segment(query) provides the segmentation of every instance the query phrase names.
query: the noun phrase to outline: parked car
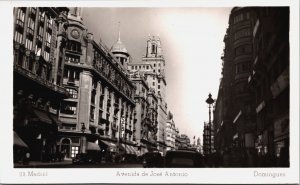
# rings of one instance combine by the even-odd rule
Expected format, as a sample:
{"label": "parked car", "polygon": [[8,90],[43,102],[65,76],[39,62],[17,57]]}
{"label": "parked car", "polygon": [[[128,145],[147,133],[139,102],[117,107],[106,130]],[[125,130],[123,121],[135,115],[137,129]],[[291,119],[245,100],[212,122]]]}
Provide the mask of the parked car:
{"label": "parked car", "polygon": [[161,154],[162,153],[156,152],[148,152],[144,154],[142,158],[142,163],[144,168],[149,167],[163,167],[163,158]]}
{"label": "parked car", "polygon": [[75,154],[77,155],[72,159],[72,163],[75,164],[84,164],[93,163],[95,161],[92,155],[90,155],[87,153],[83,153],[79,154]]}
{"label": "parked car", "polygon": [[134,154],[122,154],[124,155],[120,155],[119,158],[119,162],[124,163],[137,163],[138,161],[137,156]]}
{"label": "parked car", "polygon": [[192,168],[205,167],[203,166],[202,155],[199,153],[194,151],[182,150],[179,150],[175,151],[167,151],[165,158],[165,160],[164,167],[171,168],[178,168],[183,167],[188,168]]}

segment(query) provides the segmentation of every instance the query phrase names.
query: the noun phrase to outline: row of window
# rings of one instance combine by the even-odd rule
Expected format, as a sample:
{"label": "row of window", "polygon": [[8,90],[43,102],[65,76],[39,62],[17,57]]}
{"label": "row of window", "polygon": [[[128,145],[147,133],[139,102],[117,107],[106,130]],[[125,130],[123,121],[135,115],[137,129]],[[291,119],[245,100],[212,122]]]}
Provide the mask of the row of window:
{"label": "row of window", "polygon": [[240,22],[244,20],[246,20],[250,19],[250,12],[245,12],[247,13],[242,13],[235,16],[233,20],[233,22],[234,24]]}
{"label": "row of window", "polygon": [[235,31],[234,38],[236,40],[243,37],[247,37],[251,35],[249,27],[248,29],[243,29],[236,32]]}
{"label": "row of window", "polygon": [[247,54],[251,54],[252,52],[252,47],[249,43],[248,45],[243,45],[236,48],[235,49],[235,55],[238,56]]}
{"label": "row of window", "polygon": [[140,69],[147,69],[148,70],[149,69],[149,65],[142,65],[136,66],[138,65],[134,66],[131,66],[131,68],[132,70],[137,69],[135,70]]}
{"label": "row of window", "polygon": [[75,80],[79,80],[79,78],[80,72],[75,70],[69,69],[70,70],[66,70],[68,69],[64,70],[64,78],[67,78],[69,82],[75,82]]}
{"label": "row of window", "polygon": [[77,64],[81,62],[80,61],[79,57],[71,56],[67,56],[66,54],[65,61],[68,63],[73,63]]}
{"label": "row of window", "polygon": [[242,62],[244,63],[239,63],[235,65],[235,73],[237,74],[247,72],[251,71],[250,70],[250,66],[251,68],[250,63],[251,62]]}

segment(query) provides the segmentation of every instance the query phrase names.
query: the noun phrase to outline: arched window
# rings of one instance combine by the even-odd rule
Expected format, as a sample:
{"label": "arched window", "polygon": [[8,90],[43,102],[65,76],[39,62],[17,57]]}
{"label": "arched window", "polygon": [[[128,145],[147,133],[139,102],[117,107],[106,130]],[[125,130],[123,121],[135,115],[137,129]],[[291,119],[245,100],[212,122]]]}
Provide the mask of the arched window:
{"label": "arched window", "polygon": [[155,44],[152,44],[151,53],[154,54],[156,53],[156,48]]}

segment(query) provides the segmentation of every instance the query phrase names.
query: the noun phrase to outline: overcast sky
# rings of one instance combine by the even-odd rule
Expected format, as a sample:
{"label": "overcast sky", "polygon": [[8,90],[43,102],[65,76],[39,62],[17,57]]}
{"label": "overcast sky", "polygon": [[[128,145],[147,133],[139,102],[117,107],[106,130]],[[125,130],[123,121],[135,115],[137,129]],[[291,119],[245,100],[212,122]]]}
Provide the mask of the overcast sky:
{"label": "overcast sky", "polygon": [[132,57],[134,62],[140,62],[142,57],[146,51],[146,41],[149,35],[159,35],[162,43],[163,52],[166,62],[167,98],[168,110],[173,113],[176,126],[179,128],[180,134],[187,134],[191,139],[195,136],[200,137],[202,143],[203,127],[204,121],[208,121],[208,106],[205,102],[210,91],[214,99],[216,99],[221,75],[221,66],[222,62],[220,58],[224,47],[223,39],[227,29],[229,15],[231,8],[206,8],[203,7],[199,8],[84,8],[82,17],[85,24],[90,32],[92,32],[96,41],[100,39],[110,48],[117,40],[119,27],[118,21],[120,24],[121,40]]}

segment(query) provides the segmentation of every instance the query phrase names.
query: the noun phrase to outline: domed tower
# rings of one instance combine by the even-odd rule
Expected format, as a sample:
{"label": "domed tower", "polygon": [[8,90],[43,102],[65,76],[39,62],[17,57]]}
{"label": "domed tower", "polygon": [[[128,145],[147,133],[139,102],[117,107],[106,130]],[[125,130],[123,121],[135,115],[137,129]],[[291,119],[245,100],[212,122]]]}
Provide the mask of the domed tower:
{"label": "domed tower", "polygon": [[111,51],[114,55],[125,68],[126,68],[128,61],[129,63],[129,58],[130,56],[125,46],[121,41],[120,37],[120,33],[119,31],[118,38],[118,39],[116,43],[111,47]]}

